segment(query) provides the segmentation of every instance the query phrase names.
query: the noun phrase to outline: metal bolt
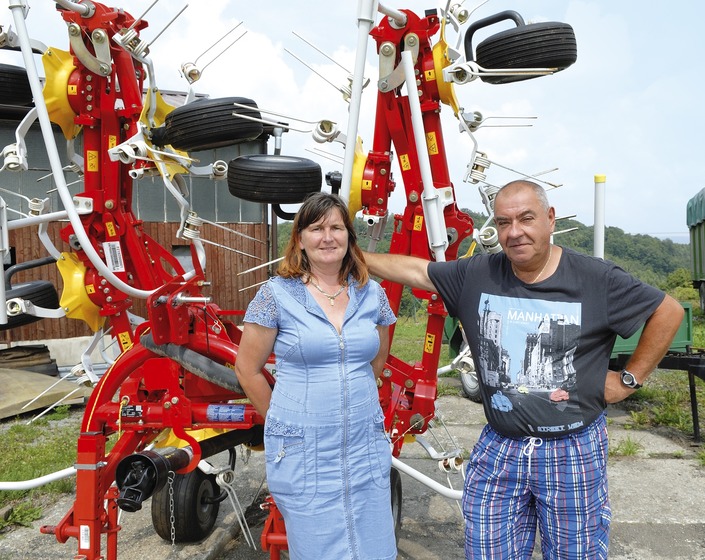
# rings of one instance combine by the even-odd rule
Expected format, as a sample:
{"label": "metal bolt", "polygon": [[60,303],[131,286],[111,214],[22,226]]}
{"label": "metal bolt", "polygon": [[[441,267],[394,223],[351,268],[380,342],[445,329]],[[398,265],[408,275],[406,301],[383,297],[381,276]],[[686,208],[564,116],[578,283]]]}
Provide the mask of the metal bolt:
{"label": "metal bolt", "polygon": [[105,202],[105,207],[110,210],[114,208],[114,201],[111,199],[110,199]]}
{"label": "metal bolt", "polygon": [[413,380],[409,379],[407,379],[404,384],[406,388],[412,388],[414,384]]}
{"label": "metal bolt", "polygon": [[171,400],[172,404],[176,405],[177,404],[179,403],[179,398],[177,397],[173,397]]}
{"label": "metal bolt", "polygon": [[410,202],[415,203],[418,201],[418,194],[416,191],[412,191],[409,195],[409,200]]}
{"label": "metal bolt", "polygon": [[383,204],[384,200],[382,198],[378,198],[377,200],[377,204]]}
{"label": "metal bolt", "polygon": [[86,76],[86,81],[90,82],[94,78],[90,74]]}
{"label": "metal bolt", "polygon": [[90,84],[86,86],[86,90],[90,92],[93,88],[92,89],[92,84],[91,86]]}
{"label": "metal bolt", "polygon": [[383,169],[380,169],[379,173],[384,176],[385,174],[386,176],[387,170],[385,168],[381,168]]}
{"label": "metal bolt", "polygon": [[112,303],[113,298],[110,296],[109,295],[106,299],[106,302],[110,303],[111,301]]}
{"label": "metal bolt", "polygon": [[93,110],[93,106],[91,105],[87,105],[86,107],[87,111],[91,111]]}
{"label": "metal bolt", "polygon": [[412,35],[407,38],[407,44],[410,46],[416,45],[417,41],[416,37]]}
{"label": "metal bolt", "polygon": [[107,280],[106,279],[102,279],[101,281],[101,285],[103,285],[107,284]]}
{"label": "metal bolt", "polygon": [[86,100],[88,101],[92,101],[93,97],[93,96],[89,94],[89,95],[86,96]]}
{"label": "metal bolt", "polygon": [[380,91],[387,91],[387,90],[389,87],[388,82],[385,80],[384,80],[380,82],[379,87]]}
{"label": "metal bolt", "polygon": [[390,56],[394,51],[394,49],[392,45],[388,43],[385,43],[382,47],[380,51],[382,55],[386,56]]}
{"label": "metal bolt", "polygon": [[171,403],[167,401],[168,402],[165,402],[163,406],[164,406],[164,409],[170,409],[171,407]]}
{"label": "metal bolt", "polygon": [[111,288],[107,287],[103,289],[103,293],[106,294],[110,293],[110,289]]}
{"label": "metal bolt", "polygon": [[385,368],[382,375],[387,378],[391,377],[392,375],[392,374],[391,370]]}

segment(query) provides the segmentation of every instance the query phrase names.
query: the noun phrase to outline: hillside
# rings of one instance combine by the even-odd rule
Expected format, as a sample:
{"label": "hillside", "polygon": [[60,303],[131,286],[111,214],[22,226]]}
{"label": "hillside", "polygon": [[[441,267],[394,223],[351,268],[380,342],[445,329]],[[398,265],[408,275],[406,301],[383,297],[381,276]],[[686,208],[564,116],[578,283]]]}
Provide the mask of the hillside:
{"label": "hillside", "polygon": [[[680,269],[690,269],[689,245],[676,243],[670,240],[663,240],[647,235],[640,234],[636,235],[626,233],[618,227],[607,227],[605,233],[605,258],[618,264],[633,275],[650,284],[665,288],[669,276]],[[554,240],[556,244],[569,247],[587,254],[592,254],[593,242],[593,226],[587,226],[576,220],[562,220],[556,230],[575,229],[566,233],[557,235]],[[290,235],[291,223],[287,222],[278,225],[278,231],[280,254]],[[391,220],[387,224],[384,237],[377,245],[377,252],[388,252],[393,224]],[[361,246],[366,247],[367,225],[360,219],[355,220]],[[484,223],[488,216],[467,210],[476,225]],[[679,276],[686,274],[681,270]]]}

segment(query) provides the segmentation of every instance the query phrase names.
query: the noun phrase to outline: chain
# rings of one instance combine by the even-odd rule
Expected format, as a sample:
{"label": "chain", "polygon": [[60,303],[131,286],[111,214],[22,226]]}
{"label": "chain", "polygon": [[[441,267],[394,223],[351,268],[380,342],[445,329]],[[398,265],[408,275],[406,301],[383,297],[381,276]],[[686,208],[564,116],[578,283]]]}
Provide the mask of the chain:
{"label": "chain", "polygon": [[169,509],[170,532],[172,547],[174,547],[176,538],[175,521],[175,516],[174,512],[175,508],[174,503],[174,488],[173,484],[175,476],[175,472],[169,470],[168,475]]}

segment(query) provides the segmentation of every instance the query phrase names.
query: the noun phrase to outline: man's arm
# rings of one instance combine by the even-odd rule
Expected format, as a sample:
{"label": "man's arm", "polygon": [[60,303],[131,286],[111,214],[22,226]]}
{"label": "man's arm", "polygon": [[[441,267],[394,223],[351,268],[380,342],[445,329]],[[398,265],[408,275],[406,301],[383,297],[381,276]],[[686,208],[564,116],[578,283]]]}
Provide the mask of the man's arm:
{"label": "man's arm", "polygon": [[[681,304],[668,294],[647,321],[634,352],[624,368],[634,374],[638,383],[642,384],[656,367],[668,350],[682,321],[684,310]],[[608,371],[605,387],[605,399],[607,403],[619,402],[635,391],[625,386],[621,381],[619,372]]]}
{"label": "man's arm", "polygon": [[381,278],[404,285],[429,291],[435,292],[436,290],[428,275],[427,269],[429,261],[421,258],[404,255],[372,253],[363,252],[365,260],[371,273]]}

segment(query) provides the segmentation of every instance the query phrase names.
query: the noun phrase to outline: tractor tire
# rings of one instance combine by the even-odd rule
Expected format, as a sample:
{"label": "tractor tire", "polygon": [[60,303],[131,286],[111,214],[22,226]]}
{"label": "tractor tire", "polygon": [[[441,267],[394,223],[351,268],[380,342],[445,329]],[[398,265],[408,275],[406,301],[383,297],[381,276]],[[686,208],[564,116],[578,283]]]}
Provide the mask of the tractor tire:
{"label": "tractor tire", "polygon": [[170,490],[170,483],[166,484],[152,496],[151,514],[153,527],[158,535],[166,541],[173,542],[190,543],[200,541],[207,537],[212,531],[219,513],[219,500],[220,490],[214,475],[207,475],[197,468],[192,471],[183,475],[176,474],[172,483],[173,495],[173,527]]}
{"label": "tractor tire", "polygon": [[[558,22],[545,22],[516,27],[488,37],[477,46],[475,59],[480,66],[486,69],[539,68],[555,68],[560,71],[573,64],[577,59],[577,47],[574,31],[570,25]],[[515,75],[517,76],[480,76],[483,82],[494,84],[509,83],[529,79],[537,76]]]}
{"label": "tractor tire", "polygon": [[[207,150],[254,140],[263,133],[264,128],[262,123],[239,117],[237,115],[261,119],[256,103],[252,99],[237,97],[212,99],[200,99],[175,109],[166,116],[164,126],[156,129],[152,129],[152,141],[159,146],[170,145],[175,149],[189,152]],[[251,106],[251,110],[237,107],[233,103]]]}
{"label": "tractor tire", "polygon": [[33,98],[27,74],[24,68],[6,64],[0,64],[0,104],[4,105],[25,106],[31,106],[33,102]]}
{"label": "tractor tire", "polygon": [[396,540],[398,544],[402,523],[402,485],[401,476],[399,472],[396,468],[392,467],[390,473],[391,501],[392,515]]}
{"label": "tractor tire", "polygon": [[462,371],[461,369],[459,375],[463,392],[467,398],[476,403],[482,403],[482,398],[476,371]]}
{"label": "tractor tire", "polygon": [[289,204],[303,202],[308,195],[321,190],[322,182],[322,174],[321,167],[311,160],[299,157],[276,155],[257,154],[241,156],[230,161],[228,169],[228,184],[230,193],[239,198],[253,202],[279,204]]}
{"label": "tractor tire", "polygon": [[[59,298],[55,287],[51,282],[39,280],[14,285],[7,289],[6,294],[6,300],[17,298],[21,298],[29,301],[36,306],[51,309],[55,309],[59,307]],[[43,317],[37,317],[32,315],[23,314],[15,316],[8,316],[8,323],[5,325],[0,325],[0,331],[8,330],[30,324],[39,321]]]}

